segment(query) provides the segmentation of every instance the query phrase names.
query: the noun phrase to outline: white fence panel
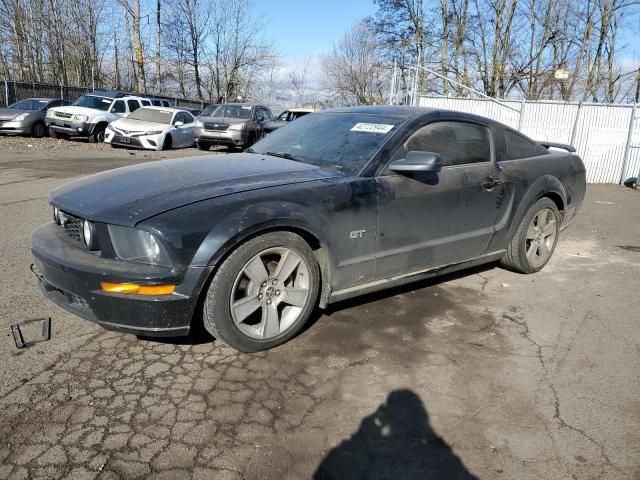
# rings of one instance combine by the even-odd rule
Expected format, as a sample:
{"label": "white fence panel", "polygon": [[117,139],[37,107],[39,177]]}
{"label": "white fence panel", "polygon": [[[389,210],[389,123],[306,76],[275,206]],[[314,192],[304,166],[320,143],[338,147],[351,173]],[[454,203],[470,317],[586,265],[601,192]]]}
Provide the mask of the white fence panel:
{"label": "white fence panel", "polygon": [[[640,167],[640,148],[631,148],[627,167],[623,171],[623,161],[633,106],[627,105],[593,104],[585,104],[537,101],[525,102],[521,120],[521,113],[489,100],[446,97],[424,97],[420,98],[420,106],[462,111],[487,117],[498,121],[517,129],[521,122],[521,132],[536,140],[573,144],[584,162],[587,172],[587,182],[592,183],[617,183],[622,179],[636,176]],[[640,118],[635,125],[632,145],[640,146]],[[500,101],[510,107],[522,110],[523,103],[516,101]]]}

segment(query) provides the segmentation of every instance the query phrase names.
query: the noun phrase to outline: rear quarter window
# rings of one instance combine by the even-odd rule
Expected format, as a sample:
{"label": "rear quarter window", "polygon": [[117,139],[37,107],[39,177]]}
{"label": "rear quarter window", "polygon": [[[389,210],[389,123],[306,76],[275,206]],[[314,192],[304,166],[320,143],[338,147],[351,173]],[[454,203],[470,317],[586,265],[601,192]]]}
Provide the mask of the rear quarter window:
{"label": "rear quarter window", "polygon": [[504,154],[505,160],[513,160],[533,157],[547,153],[546,149],[540,145],[524,136],[515,132],[508,130],[503,130],[504,132],[505,149]]}

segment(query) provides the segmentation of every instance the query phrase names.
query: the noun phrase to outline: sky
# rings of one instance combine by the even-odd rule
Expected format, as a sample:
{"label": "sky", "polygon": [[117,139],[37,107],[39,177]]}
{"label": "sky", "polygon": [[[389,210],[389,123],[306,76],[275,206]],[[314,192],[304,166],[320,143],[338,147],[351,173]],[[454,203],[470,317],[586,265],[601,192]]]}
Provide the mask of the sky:
{"label": "sky", "polygon": [[315,56],[323,51],[329,50],[347,31],[352,26],[364,17],[371,15],[377,10],[372,0],[254,0],[255,10],[267,21],[266,36],[274,41],[274,45],[282,57],[292,61],[304,57]]}

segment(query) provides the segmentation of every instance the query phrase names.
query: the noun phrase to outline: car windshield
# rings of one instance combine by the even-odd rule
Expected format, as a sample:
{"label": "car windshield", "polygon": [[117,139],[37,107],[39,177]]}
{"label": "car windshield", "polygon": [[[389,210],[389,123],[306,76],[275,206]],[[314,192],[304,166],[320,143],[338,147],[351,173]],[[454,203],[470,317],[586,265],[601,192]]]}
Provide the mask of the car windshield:
{"label": "car windshield", "polygon": [[27,110],[39,110],[45,107],[50,101],[47,100],[26,99],[15,103],[9,106],[8,109]]}
{"label": "car windshield", "polygon": [[136,110],[127,117],[128,120],[135,120],[155,123],[164,124],[170,124],[173,116],[173,112],[169,110],[163,110],[148,108],[143,107]]}
{"label": "car windshield", "polygon": [[74,102],[73,105],[88,108],[95,109],[103,111],[107,111],[113,100],[109,98],[90,95],[84,95]]}
{"label": "car windshield", "polygon": [[252,107],[244,105],[212,105],[203,110],[202,116],[217,117],[226,117],[247,119],[251,118]]}
{"label": "car windshield", "polygon": [[254,145],[250,151],[261,154],[274,154],[321,167],[335,169],[350,175],[358,175],[380,148],[398,129],[404,120],[396,117],[358,113],[320,113],[305,116],[283,128],[276,130]]}

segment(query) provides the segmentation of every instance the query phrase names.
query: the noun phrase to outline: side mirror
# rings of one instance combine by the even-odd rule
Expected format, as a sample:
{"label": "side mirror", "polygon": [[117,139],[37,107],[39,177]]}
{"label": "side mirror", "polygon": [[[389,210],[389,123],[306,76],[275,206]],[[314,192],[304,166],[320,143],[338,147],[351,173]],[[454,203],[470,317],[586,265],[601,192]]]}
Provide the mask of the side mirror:
{"label": "side mirror", "polygon": [[176,121],[178,122],[175,122],[174,126],[177,128],[179,128],[183,126],[185,124],[181,121]]}
{"label": "side mirror", "polygon": [[404,174],[404,173],[421,172],[439,172],[442,168],[442,160],[440,155],[432,152],[411,151],[407,153],[406,158],[392,163],[389,167],[393,172]]}

